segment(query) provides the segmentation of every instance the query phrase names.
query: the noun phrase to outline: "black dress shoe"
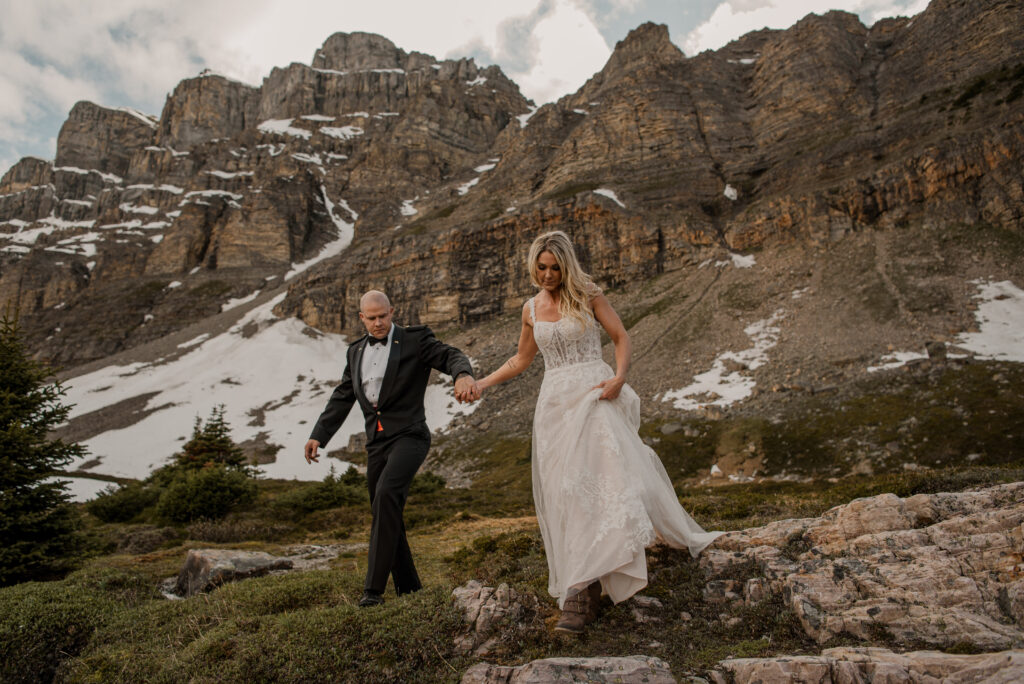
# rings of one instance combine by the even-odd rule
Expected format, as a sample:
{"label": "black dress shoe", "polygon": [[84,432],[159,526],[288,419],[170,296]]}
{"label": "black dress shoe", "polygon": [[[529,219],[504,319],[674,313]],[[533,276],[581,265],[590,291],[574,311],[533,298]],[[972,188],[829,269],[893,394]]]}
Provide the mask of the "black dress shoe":
{"label": "black dress shoe", "polygon": [[366,590],[357,604],[362,608],[375,606],[383,604],[384,600],[381,594],[372,591]]}

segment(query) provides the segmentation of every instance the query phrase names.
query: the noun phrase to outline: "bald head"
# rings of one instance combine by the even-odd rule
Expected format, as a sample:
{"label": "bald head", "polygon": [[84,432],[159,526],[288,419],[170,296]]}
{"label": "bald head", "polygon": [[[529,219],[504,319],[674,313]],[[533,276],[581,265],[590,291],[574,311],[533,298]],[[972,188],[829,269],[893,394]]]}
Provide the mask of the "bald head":
{"label": "bald head", "polygon": [[370,290],[363,294],[360,301],[360,310],[364,311],[369,307],[376,305],[386,308],[390,308],[391,306],[389,299],[383,292],[376,290]]}
{"label": "bald head", "polygon": [[393,309],[387,296],[382,292],[375,290],[370,290],[361,296],[359,317],[366,328],[369,335],[378,338],[386,337],[391,329]]}

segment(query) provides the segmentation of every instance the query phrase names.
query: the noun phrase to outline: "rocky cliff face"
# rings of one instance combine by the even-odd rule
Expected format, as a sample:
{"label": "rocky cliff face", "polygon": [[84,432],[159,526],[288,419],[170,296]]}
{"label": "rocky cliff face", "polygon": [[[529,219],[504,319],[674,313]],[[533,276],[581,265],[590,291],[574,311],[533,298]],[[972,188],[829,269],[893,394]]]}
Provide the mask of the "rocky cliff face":
{"label": "rocky cliff face", "polygon": [[[518,309],[531,290],[522,263],[526,246],[540,230],[564,229],[576,238],[587,269],[612,288],[700,264],[707,250],[758,250],[787,244],[822,249],[863,230],[985,223],[1018,232],[1022,229],[1024,121],[1024,17],[1011,2],[934,0],[922,15],[864,26],[848,12],[809,16],[787,31],[757,31],[721,49],[687,58],[670,42],[665,26],[643,25],[618,44],[608,63],[577,92],[534,111],[498,68],[404,52],[379,35],[335,34],[315,53],[311,62],[274,69],[258,89],[209,74],[184,81],[170,95],[159,119],[84,103],[77,104],[60,136],[56,163],[23,159],[0,180],[0,299],[17,301],[34,344],[45,357],[72,364],[152,339],[288,274],[291,268],[325,249],[334,257],[292,280],[278,312],[333,331],[355,331],[357,296],[370,286],[392,292],[403,320],[440,326],[479,323]],[[131,306],[129,316],[99,314],[112,291]],[[107,321],[98,344],[71,344],[88,332],[98,314]]]}
{"label": "rocky cliff face", "polygon": [[286,274],[326,246],[335,253],[351,242],[356,221],[360,237],[389,232],[412,201],[485,160],[500,132],[529,107],[516,86],[495,67],[480,69],[470,60],[438,61],[427,55],[406,53],[381,36],[336,34],[314,55],[313,66],[297,64],[273,71],[258,88],[208,73],[181,82],[168,99],[159,120],[136,112],[78,103],[60,133],[55,163],[24,158],[0,180],[0,297],[17,305],[33,343],[46,358],[73,364],[145,342],[219,310],[227,298],[243,296]]}

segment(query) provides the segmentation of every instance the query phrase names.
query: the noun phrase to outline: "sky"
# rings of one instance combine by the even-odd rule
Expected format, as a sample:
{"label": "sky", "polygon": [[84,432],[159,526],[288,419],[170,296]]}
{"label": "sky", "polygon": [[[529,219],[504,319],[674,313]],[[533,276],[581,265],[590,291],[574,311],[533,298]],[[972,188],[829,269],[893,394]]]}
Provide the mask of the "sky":
{"label": "sky", "polygon": [[24,155],[53,159],[58,131],[75,101],[87,100],[109,107],[128,106],[157,116],[177,83],[206,69],[258,86],[273,67],[296,62],[309,64],[315,51],[333,33],[362,31],[382,34],[406,51],[419,51],[441,58],[473,57],[479,65],[498,64],[538,106],[578,89],[605,64],[614,47],[632,29],[647,21],[668,25],[672,41],[688,56],[720,47],[745,33],[762,28],[786,28],[808,14],[838,9],[856,13],[867,26],[886,16],[914,16],[927,7],[927,0],[503,0],[499,3],[474,0],[305,0],[177,0],[0,0],[0,175]]}

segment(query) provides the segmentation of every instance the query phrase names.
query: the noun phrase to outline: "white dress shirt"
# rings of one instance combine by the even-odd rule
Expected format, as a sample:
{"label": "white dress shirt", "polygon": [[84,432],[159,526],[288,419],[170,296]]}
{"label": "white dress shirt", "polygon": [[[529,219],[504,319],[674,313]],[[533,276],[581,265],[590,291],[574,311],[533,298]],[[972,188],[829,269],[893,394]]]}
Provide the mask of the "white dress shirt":
{"label": "white dress shirt", "polygon": [[393,322],[384,345],[370,344],[368,340],[363,353],[361,368],[361,382],[363,391],[369,402],[373,405],[377,404],[391,349],[395,327]]}

